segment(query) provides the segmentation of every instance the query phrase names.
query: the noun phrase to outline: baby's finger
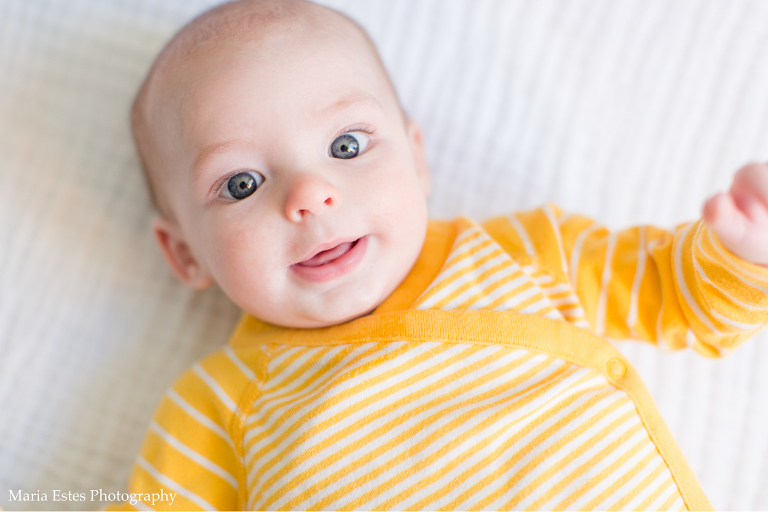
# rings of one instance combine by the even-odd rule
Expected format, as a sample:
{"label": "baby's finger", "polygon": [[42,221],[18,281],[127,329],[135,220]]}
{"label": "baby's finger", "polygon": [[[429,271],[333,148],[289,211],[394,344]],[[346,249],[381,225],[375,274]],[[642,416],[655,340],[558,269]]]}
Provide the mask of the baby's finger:
{"label": "baby's finger", "polygon": [[764,207],[768,207],[768,165],[764,164],[750,164],[743,167],[737,172],[732,185],[731,191],[737,198],[741,195],[749,195],[754,197],[760,201]]}
{"label": "baby's finger", "polygon": [[732,195],[724,193],[718,193],[707,201],[704,206],[703,216],[705,221],[726,248],[738,255],[740,251],[738,249],[743,240],[748,227],[747,220],[736,204]]}

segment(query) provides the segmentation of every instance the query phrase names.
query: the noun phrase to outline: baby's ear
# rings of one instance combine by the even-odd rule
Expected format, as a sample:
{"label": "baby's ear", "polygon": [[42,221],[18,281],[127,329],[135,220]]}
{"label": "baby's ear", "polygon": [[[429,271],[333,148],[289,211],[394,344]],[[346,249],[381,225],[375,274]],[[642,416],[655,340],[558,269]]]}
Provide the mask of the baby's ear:
{"label": "baby's ear", "polygon": [[190,247],[182,235],[179,228],[172,222],[162,217],[156,217],[152,223],[152,227],[156,240],[175,275],[186,285],[197,290],[208,288],[214,281],[204,266],[195,257]]}
{"label": "baby's ear", "polygon": [[431,177],[430,168],[426,156],[422,132],[419,124],[415,121],[409,118],[406,123],[407,132],[416,165],[416,171],[421,183],[424,194],[428,197],[431,191]]}

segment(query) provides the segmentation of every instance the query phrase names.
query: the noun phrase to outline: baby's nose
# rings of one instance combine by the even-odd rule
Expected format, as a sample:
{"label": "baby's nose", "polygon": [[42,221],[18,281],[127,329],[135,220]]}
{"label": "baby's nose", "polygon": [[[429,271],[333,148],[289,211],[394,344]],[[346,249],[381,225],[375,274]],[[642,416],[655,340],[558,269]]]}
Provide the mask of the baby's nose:
{"label": "baby's nose", "polygon": [[318,175],[304,174],[295,178],[291,184],[285,204],[285,214],[288,219],[294,222],[302,221],[309,215],[318,215],[338,205],[338,190],[330,183]]}

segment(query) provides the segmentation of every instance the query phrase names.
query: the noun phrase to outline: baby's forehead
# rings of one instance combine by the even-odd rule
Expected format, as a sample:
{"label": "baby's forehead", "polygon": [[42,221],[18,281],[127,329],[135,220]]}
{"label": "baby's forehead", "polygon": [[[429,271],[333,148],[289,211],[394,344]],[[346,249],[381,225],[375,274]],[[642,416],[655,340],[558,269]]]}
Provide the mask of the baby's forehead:
{"label": "baby's forehead", "polygon": [[[196,19],[179,32],[160,55],[147,80],[145,106],[166,117],[182,107],[195,107],[192,97],[198,89],[211,85],[209,78],[221,72],[223,67],[235,63],[245,65],[246,59],[237,59],[246,53],[250,59],[260,56],[279,67],[286,55],[298,47],[305,52],[320,53],[324,43],[330,40],[344,43],[360,57],[357,62],[363,62],[376,71],[394,94],[394,89],[374,46],[363,29],[350,19],[334,11],[308,2],[279,0],[279,2],[256,1],[225,4],[223,12]],[[274,9],[263,7],[273,5]]]}
{"label": "baby's forehead", "polygon": [[[259,116],[250,118],[251,122],[262,122],[275,116],[284,117],[286,109],[303,111],[307,116],[316,112],[328,110],[331,103],[350,103],[348,96],[353,91],[357,92],[355,100],[364,95],[369,99],[398,103],[387,74],[380,65],[374,52],[362,50],[359,39],[351,43],[353,35],[336,32],[329,34],[288,31],[279,32],[236,44],[225,43],[209,50],[191,55],[167,76],[164,98],[157,103],[162,108],[167,126],[166,133],[175,133],[191,143],[196,139],[190,135],[203,129],[211,118],[221,118],[226,111],[237,118],[260,105]],[[341,67],[333,60],[345,61]],[[233,104],[238,105],[236,109],[225,108]]]}

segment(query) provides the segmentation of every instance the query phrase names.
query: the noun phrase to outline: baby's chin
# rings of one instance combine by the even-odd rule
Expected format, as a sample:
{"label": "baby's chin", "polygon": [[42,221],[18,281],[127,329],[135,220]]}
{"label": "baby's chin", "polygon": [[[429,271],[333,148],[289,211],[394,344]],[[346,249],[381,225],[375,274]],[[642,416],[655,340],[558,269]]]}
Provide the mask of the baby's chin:
{"label": "baby's chin", "polygon": [[298,325],[294,327],[313,328],[320,328],[343,324],[368,315],[379,305],[375,304],[374,306],[366,308],[361,311],[356,310],[347,312],[341,315],[328,315],[324,318],[318,318],[308,319],[311,324],[305,325]]}
{"label": "baby's chin", "polygon": [[322,328],[342,324],[370,314],[382,301],[367,305],[361,305],[359,301],[354,306],[346,307],[324,308],[320,310],[284,312],[282,315],[270,319],[261,317],[265,320],[273,324],[291,328]]}
{"label": "baby's chin", "polygon": [[[388,295],[389,290],[379,290],[377,294],[374,282],[367,285],[347,286],[341,287],[328,294],[316,294],[308,292],[293,295],[291,299],[271,304],[267,307],[250,307],[246,304],[241,304],[244,310],[256,317],[271,324],[291,328],[319,328],[342,324],[370,314]],[[360,292],[365,289],[367,293]]]}

